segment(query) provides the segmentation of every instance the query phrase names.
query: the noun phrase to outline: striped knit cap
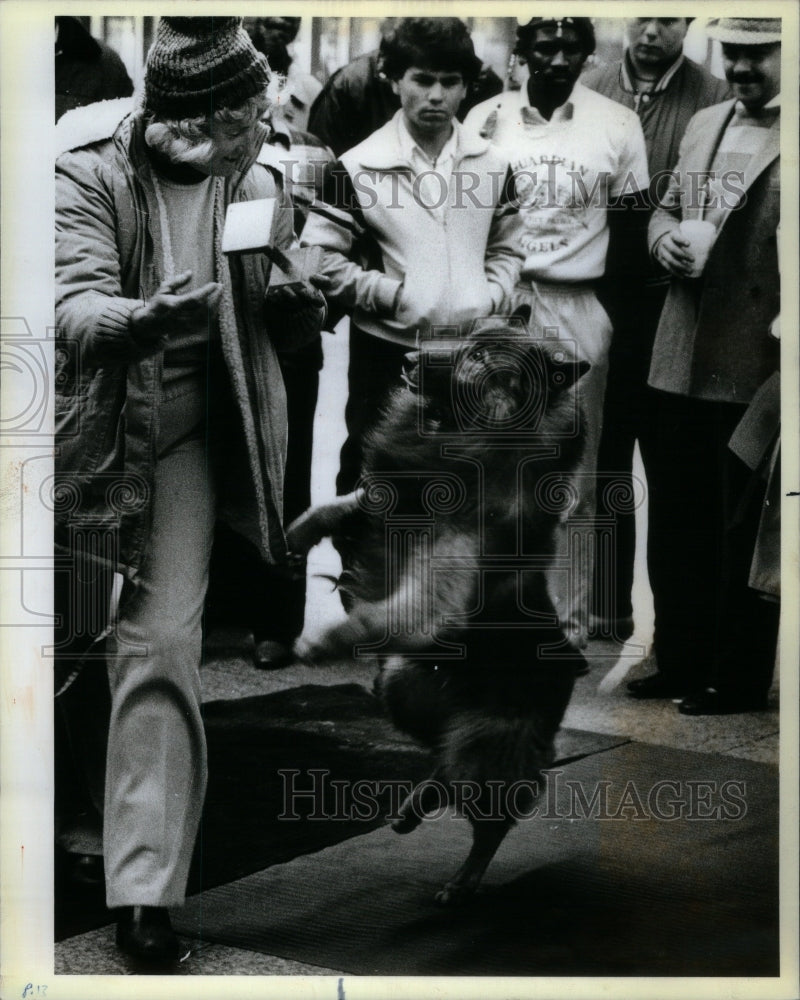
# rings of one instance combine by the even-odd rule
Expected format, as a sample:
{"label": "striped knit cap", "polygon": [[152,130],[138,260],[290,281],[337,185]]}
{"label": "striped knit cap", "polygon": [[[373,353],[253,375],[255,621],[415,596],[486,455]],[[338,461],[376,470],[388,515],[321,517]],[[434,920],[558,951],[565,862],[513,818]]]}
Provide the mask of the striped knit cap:
{"label": "striped knit cap", "polygon": [[265,56],[256,51],[239,17],[162,17],[159,21],[156,38],[148,54],[145,76],[145,106],[158,115],[177,118],[210,116],[219,108],[236,108],[249,98],[264,92],[270,79],[269,67]]}

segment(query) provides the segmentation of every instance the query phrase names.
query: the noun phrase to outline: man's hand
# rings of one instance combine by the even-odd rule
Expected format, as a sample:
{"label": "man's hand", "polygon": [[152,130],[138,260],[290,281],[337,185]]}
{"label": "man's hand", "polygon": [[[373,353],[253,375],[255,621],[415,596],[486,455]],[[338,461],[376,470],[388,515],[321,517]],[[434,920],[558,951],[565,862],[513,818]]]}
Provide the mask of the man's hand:
{"label": "man's hand", "polygon": [[191,333],[217,315],[223,287],[217,282],[209,282],[199,288],[183,293],[177,291],[191,281],[192,271],[187,271],[161,283],[151,300],[130,315],[130,334],[141,358],[162,350],[171,334]]}
{"label": "man's hand", "polygon": [[663,236],[656,245],[654,255],[656,260],[672,274],[677,277],[690,277],[692,274],[695,258],[687,249],[691,243],[681,235],[677,229]]}

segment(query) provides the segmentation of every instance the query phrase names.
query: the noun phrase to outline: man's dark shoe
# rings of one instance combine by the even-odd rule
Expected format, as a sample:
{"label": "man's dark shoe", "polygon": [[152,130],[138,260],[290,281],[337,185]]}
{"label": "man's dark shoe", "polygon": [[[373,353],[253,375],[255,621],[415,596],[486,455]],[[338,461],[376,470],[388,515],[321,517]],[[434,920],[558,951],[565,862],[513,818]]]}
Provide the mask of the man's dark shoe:
{"label": "man's dark shoe", "polygon": [[127,956],[144,966],[155,968],[165,967],[177,962],[180,957],[180,943],[172,928],[167,908],[149,906],[122,907],[117,916],[116,944]]}
{"label": "man's dark shoe", "polygon": [[677,680],[658,673],[632,681],[627,684],[627,692],[629,696],[638,699],[666,699],[686,696],[692,686],[685,681]]}
{"label": "man's dark shoe", "polygon": [[256,638],[254,652],[254,663],[257,668],[264,670],[280,669],[290,664],[292,660],[291,649],[284,643],[271,639],[260,639]]}
{"label": "man's dark shoe", "polygon": [[684,697],[678,706],[678,711],[682,714],[691,716],[731,714],[755,711],[763,711],[767,709],[767,695],[721,692],[713,688],[709,688],[695,694]]}

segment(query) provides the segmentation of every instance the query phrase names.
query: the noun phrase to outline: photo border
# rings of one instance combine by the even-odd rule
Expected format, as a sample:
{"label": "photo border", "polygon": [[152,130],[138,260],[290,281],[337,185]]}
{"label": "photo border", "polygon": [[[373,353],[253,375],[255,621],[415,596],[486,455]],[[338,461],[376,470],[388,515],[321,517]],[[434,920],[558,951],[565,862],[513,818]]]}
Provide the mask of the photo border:
{"label": "photo border", "polygon": [[[151,997],[311,997],[354,1000],[363,997],[556,998],[632,997],[638,1000],[692,997],[794,998],[798,996],[798,676],[800,615],[798,521],[800,474],[798,316],[798,4],[758,0],[757,15],[783,17],[781,193],[783,493],[780,757],[781,977],[773,979],[692,978],[484,977],[225,977],[203,976],[149,977],[145,988]],[[26,985],[46,988],[26,995],[81,999],[140,996],[144,987],[139,977],[55,976],[53,970],[52,662],[36,652],[52,640],[48,623],[36,625],[35,612],[30,624],[0,627],[0,879],[0,968],[4,998],[22,997]],[[53,88],[52,19],[57,14],[264,14],[264,3],[196,0],[163,0],[159,3],[5,1],[0,6],[2,33],[0,140],[2,144],[2,284],[0,291],[3,343],[15,342],[44,358],[48,380],[53,378]],[[32,551],[20,541],[20,469],[29,460],[53,461],[51,393],[43,421],[34,431],[21,408],[21,431],[0,436],[0,608],[26,604],[21,582],[35,571],[37,607],[52,601],[47,552],[53,530],[49,511],[38,509],[30,536],[41,542]],[[654,14],[697,16],[752,16],[754,2],[583,2],[576,0],[519,3],[479,0],[396,3],[295,1],[280,5],[281,13],[314,16],[446,15],[531,17],[534,12],[610,17]],[[3,393],[24,393],[25,372],[2,371]]]}

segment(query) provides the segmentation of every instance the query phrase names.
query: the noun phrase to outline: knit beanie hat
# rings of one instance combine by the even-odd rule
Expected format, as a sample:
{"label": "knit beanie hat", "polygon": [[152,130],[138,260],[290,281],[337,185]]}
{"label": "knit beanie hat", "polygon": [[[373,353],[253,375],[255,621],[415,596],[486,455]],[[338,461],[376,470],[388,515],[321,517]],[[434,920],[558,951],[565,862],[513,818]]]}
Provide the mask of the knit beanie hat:
{"label": "knit beanie hat", "polygon": [[149,52],[145,72],[145,106],[156,114],[178,118],[210,116],[219,108],[234,108],[265,90],[270,78],[269,67],[265,56],[256,51],[239,17],[160,17],[156,38]]}

